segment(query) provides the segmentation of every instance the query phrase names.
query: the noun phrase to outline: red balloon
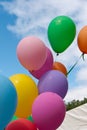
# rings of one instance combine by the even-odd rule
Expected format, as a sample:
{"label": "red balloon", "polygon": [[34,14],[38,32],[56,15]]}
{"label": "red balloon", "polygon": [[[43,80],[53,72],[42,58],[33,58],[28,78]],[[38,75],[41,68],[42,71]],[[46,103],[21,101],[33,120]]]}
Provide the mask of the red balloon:
{"label": "red balloon", "polygon": [[34,124],[30,121],[26,119],[21,118],[19,119],[9,123],[6,128],[5,130],[37,130],[36,126],[34,125],[36,124]]}

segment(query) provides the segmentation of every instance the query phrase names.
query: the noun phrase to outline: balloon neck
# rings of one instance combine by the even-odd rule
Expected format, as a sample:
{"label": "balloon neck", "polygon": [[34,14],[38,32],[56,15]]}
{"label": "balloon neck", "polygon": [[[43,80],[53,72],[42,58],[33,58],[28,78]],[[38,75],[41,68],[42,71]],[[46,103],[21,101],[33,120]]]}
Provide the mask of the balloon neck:
{"label": "balloon neck", "polygon": [[59,54],[60,53],[56,53],[55,60],[56,63],[57,57]]}
{"label": "balloon neck", "polygon": [[58,53],[55,55],[58,56],[60,54]]}

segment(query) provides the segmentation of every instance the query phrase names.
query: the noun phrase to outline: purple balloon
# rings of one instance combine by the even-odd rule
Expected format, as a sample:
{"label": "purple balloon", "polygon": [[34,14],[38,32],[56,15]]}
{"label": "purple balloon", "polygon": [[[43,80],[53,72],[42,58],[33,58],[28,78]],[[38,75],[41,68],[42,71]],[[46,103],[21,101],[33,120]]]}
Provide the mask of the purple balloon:
{"label": "purple balloon", "polygon": [[30,72],[35,78],[39,79],[43,74],[52,69],[53,65],[53,56],[50,50],[50,49],[47,48],[47,57],[45,62],[43,66],[38,70]]}
{"label": "purple balloon", "polygon": [[35,99],[35,100],[32,106],[32,115],[34,122],[39,129],[40,130],[55,130],[60,126],[64,119],[66,111],[66,108],[62,98],[60,96],[55,93],[50,92],[46,92],[41,94]]}
{"label": "purple balloon", "polygon": [[61,72],[57,70],[51,70],[47,72],[40,78],[40,79],[38,83],[38,87],[39,93],[40,94],[44,92],[52,92],[56,93],[62,97],[63,99],[65,97],[68,90],[68,82],[66,76]]}

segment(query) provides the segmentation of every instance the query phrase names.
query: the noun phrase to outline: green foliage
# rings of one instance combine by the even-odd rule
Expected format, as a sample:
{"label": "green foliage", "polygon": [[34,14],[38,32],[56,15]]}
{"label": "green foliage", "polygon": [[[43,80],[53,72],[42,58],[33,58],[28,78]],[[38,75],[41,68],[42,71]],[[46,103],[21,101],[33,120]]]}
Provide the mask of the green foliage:
{"label": "green foliage", "polygon": [[66,111],[70,110],[84,104],[87,103],[87,98],[84,98],[84,99],[80,101],[78,100],[72,100],[72,101],[67,103],[66,106]]}

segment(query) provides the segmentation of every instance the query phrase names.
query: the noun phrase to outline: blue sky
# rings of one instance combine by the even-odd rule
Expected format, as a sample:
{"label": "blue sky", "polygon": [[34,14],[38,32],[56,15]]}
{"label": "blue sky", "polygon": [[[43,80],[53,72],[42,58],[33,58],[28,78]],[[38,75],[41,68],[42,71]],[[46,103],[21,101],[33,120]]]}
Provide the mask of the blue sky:
{"label": "blue sky", "polygon": [[15,15],[10,15],[7,13],[8,12],[4,10],[3,7],[0,6],[0,20],[1,18],[0,23],[0,61],[1,59],[0,68],[0,72],[5,75],[8,76],[10,76],[16,73],[20,73],[23,72],[23,74],[26,70],[21,66],[20,65],[16,55],[16,48],[18,43],[21,38],[17,37],[18,36],[7,29],[7,25],[9,24],[11,25],[15,23],[16,17]]}
{"label": "blue sky", "polygon": [[[31,76],[27,70],[20,65],[16,55],[16,48],[19,42],[22,38],[26,36],[33,35],[38,37],[42,39],[46,45],[47,46],[51,49],[49,42],[47,38],[47,28],[51,20],[55,17],[61,15],[66,15],[72,18],[74,21],[76,25],[77,33],[76,38],[78,34],[78,33],[83,26],[87,25],[87,1],[85,0],[73,0],[73,4],[71,0],[60,0],[62,1],[54,0],[48,0],[44,1],[40,0],[12,0],[0,0],[0,73],[8,77],[17,73],[23,73],[28,74]],[[69,90],[65,99],[66,100],[68,101],[74,99],[82,99],[83,97],[87,97],[87,57],[85,54],[85,62],[81,59],[77,65],[69,75],[68,78],[69,86]],[[69,48],[63,53],[59,55],[56,59],[58,61],[62,62],[67,68],[68,71],[74,63],[78,60],[81,54],[81,53],[78,48],[77,44],[77,40],[75,37],[75,39]],[[55,53],[53,52],[52,51],[54,58],[55,60]]]}

